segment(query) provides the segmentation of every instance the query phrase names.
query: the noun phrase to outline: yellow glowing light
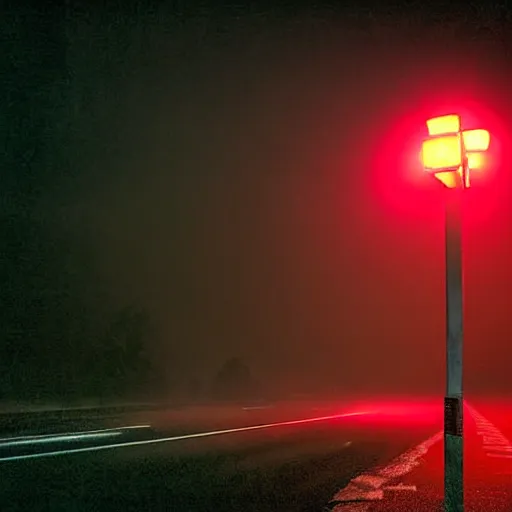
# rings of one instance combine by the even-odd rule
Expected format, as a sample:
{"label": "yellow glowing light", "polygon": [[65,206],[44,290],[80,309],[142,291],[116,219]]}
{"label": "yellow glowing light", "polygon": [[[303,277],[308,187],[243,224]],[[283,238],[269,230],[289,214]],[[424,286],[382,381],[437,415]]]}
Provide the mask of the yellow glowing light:
{"label": "yellow glowing light", "polygon": [[487,130],[481,129],[468,130],[462,131],[460,116],[455,114],[451,114],[427,120],[427,126],[430,138],[423,142],[421,152],[421,159],[425,170],[431,173],[448,188],[468,188],[470,184],[470,171],[482,169],[488,165],[486,154],[490,144],[490,134]]}
{"label": "yellow glowing light", "polygon": [[477,153],[469,153],[467,154],[468,162],[468,167],[472,170],[478,170],[483,169],[486,165],[486,158],[485,154],[480,152],[475,152]]}
{"label": "yellow glowing light", "polygon": [[465,148],[467,152],[476,151],[485,151],[489,148],[490,140],[490,135],[488,131],[483,129],[476,129],[474,130],[467,130],[463,132],[463,139]]}
{"label": "yellow glowing light", "polygon": [[448,188],[460,188],[462,181],[462,171],[460,167],[459,169],[452,171],[437,172],[434,176],[444,185]]}
{"label": "yellow glowing light", "polygon": [[426,140],[422,144],[422,160],[424,168],[428,171],[439,171],[451,169],[455,169],[462,165],[462,155],[459,135],[450,135]]}
{"label": "yellow glowing light", "polygon": [[427,126],[429,135],[433,136],[445,134],[454,134],[459,132],[461,127],[460,116],[455,114],[450,114],[452,115],[447,115],[430,119],[427,122]]}

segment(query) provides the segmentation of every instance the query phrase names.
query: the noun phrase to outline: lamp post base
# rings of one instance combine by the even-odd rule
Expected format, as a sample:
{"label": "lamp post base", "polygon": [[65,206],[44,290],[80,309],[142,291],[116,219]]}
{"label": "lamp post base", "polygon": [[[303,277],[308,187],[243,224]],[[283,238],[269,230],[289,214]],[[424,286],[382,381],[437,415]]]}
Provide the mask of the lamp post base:
{"label": "lamp post base", "polygon": [[463,477],[463,421],[462,406],[463,402],[462,397],[445,397],[445,405],[444,452],[445,490],[444,494],[445,498],[444,505],[446,512],[462,512],[464,508]]}

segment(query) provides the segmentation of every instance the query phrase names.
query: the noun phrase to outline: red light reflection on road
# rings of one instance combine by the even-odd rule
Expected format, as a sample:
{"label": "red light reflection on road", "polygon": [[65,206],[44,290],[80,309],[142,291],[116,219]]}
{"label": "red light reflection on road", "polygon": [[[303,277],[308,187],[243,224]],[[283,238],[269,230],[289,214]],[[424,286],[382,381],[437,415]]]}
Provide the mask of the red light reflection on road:
{"label": "red light reflection on road", "polygon": [[431,425],[437,426],[442,425],[443,415],[443,397],[431,397],[418,400],[414,400],[410,398],[391,398],[375,401],[367,401],[359,403],[357,406],[364,410],[372,411],[372,414],[359,418],[359,422],[372,423],[377,427],[381,426],[401,428]]}

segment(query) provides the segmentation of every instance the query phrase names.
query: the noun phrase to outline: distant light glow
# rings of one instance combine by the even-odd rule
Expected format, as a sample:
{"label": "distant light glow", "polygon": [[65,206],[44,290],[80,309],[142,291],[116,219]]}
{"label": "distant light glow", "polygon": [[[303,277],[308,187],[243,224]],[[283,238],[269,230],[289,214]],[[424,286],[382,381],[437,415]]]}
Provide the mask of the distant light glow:
{"label": "distant light glow", "polygon": [[430,136],[434,136],[446,134],[455,134],[460,131],[461,125],[460,116],[456,114],[447,115],[438,117],[427,120],[427,124],[428,132]]}

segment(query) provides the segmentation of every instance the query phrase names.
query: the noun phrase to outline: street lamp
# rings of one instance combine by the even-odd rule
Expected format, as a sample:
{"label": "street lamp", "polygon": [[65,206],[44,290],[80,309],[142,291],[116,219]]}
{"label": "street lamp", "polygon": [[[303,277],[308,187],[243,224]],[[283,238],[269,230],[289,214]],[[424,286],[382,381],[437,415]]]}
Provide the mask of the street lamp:
{"label": "street lamp", "polygon": [[424,169],[443,183],[445,187],[453,190],[448,193],[446,203],[445,239],[446,247],[446,393],[444,401],[444,500],[446,512],[458,512],[463,510],[463,369],[462,361],[463,349],[462,256],[461,245],[461,220],[463,191],[470,187],[470,171],[483,167],[485,152],[489,147],[490,135],[487,130],[463,130],[460,116],[455,113],[427,120],[429,137],[423,142],[421,155]]}

